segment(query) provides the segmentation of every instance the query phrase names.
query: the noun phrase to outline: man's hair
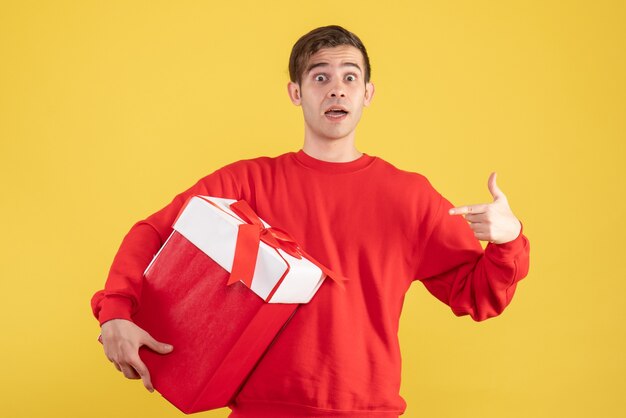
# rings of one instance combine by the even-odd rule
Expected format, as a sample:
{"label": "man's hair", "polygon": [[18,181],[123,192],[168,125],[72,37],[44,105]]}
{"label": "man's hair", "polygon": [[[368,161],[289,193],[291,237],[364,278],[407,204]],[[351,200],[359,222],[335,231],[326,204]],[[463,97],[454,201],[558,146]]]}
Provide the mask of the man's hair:
{"label": "man's hair", "polygon": [[317,28],[302,36],[294,45],[291,52],[289,63],[289,68],[290,78],[292,82],[300,83],[305,70],[311,56],[323,48],[329,48],[346,45],[355,47],[362,52],[365,69],[364,70],[365,83],[369,82],[371,73],[371,68],[368,55],[365,47],[359,38],[353,33],[340,26],[333,25]]}

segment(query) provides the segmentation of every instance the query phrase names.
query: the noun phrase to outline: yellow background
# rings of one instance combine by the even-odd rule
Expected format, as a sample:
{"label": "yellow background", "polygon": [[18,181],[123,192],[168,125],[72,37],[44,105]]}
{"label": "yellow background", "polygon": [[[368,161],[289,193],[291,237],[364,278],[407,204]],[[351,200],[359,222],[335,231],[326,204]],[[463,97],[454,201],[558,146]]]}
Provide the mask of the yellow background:
{"label": "yellow background", "polygon": [[[132,223],[158,209],[205,174],[234,160],[300,149],[303,136],[301,111],[289,102],[286,92],[288,54],[297,37],[318,25],[341,24],[361,36],[371,55],[376,95],[359,128],[356,142],[362,151],[385,158],[400,168],[425,174],[442,193],[458,205],[489,201],[486,179],[495,170],[516,214],[522,219],[532,246],[530,275],[520,283],[516,297],[502,316],[482,323],[456,317],[417,283],[406,299],[400,334],[404,361],[402,393],[408,403],[406,417],[626,417],[626,320],[625,229],[626,9],[624,1],[440,1],[315,2],[107,1],[28,1],[0,2],[0,168],[2,237],[0,276],[0,415],[4,417],[173,417],[182,415],[157,394],[148,394],[138,381],[125,380],[105,358],[97,341],[98,327],[88,308],[91,295],[101,288],[120,241]],[[227,409],[199,415],[225,418]]]}

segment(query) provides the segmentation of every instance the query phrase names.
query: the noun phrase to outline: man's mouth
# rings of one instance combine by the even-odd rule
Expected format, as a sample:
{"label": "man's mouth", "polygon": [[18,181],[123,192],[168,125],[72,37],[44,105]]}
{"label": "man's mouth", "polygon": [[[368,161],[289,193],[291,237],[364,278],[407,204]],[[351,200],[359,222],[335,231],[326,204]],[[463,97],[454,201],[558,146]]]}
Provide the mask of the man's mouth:
{"label": "man's mouth", "polygon": [[342,107],[338,106],[333,106],[326,110],[324,114],[328,117],[333,118],[340,118],[348,114],[349,112]]}

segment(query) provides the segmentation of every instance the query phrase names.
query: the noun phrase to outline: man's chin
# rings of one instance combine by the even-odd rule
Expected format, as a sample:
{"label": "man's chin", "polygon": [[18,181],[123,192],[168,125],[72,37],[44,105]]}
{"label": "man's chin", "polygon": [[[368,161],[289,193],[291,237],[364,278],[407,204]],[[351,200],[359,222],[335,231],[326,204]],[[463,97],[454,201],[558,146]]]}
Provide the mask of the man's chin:
{"label": "man's chin", "polygon": [[349,129],[349,127],[343,126],[325,126],[320,129],[316,130],[310,129],[311,136],[323,141],[328,142],[336,142],[346,140],[350,138],[354,137],[354,129]]}

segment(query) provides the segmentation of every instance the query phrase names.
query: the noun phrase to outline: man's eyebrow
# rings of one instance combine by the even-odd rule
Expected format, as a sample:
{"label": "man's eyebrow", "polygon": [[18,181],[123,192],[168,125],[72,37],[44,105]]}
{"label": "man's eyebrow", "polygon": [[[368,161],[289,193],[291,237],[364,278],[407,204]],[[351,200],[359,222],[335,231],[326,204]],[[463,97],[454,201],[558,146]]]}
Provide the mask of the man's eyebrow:
{"label": "man's eyebrow", "polygon": [[[325,62],[320,62],[309,65],[306,72],[307,74],[311,72],[314,68],[329,66],[329,63]],[[342,67],[346,67],[346,66],[350,67],[354,67],[357,68],[362,74],[362,71],[359,65],[355,63],[351,62],[345,62],[340,65]]]}

